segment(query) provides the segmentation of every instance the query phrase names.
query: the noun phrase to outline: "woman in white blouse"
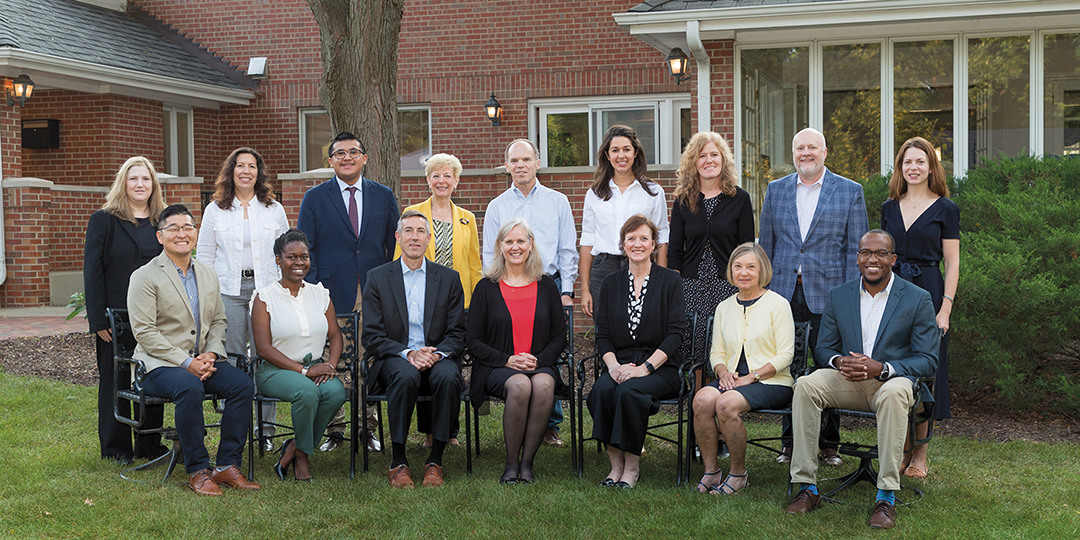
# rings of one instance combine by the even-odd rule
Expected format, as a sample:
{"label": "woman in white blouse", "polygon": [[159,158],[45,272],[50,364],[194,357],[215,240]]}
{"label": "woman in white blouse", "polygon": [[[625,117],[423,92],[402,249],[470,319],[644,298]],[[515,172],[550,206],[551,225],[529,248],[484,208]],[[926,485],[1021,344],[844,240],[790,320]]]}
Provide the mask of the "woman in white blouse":
{"label": "woman in white blouse", "polygon": [[[311,480],[308,456],[312,454],[331,419],[347,398],[346,390],[336,373],[343,345],[329,291],[319,284],[311,284],[304,281],[310,267],[308,240],[304,233],[292,228],[274,242],[273,251],[282,276],[280,280],[258,290],[252,302],[251,316],[254,339],[262,361],[256,371],[256,382],[262,394],[290,401],[295,438],[283,443],[280,460],[272,467],[280,480],[285,480],[290,465],[294,464],[294,475],[297,480]],[[328,360],[324,362],[322,356],[327,339],[330,343]]]}
{"label": "woman in white blouse", "polygon": [[[197,244],[196,259],[214,268],[218,276],[227,320],[226,351],[254,358],[258,353],[253,346],[249,309],[252,293],[275,282],[280,276],[272,251],[274,241],[289,228],[284,208],[275,198],[262,157],[254,149],[243,147],[233,151],[223,164],[215,184],[214,200],[204,210]],[[274,403],[264,405],[262,434],[267,449],[272,449],[271,438],[275,429],[270,423],[277,417]]]}
{"label": "woman in white blouse", "polygon": [[[745,467],[746,431],[739,414],[761,408],[782,408],[790,405],[793,381],[789,368],[794,354],[794,324],[789,302],[780,295],[765,288],[773,278],[771,264],[761,245],[749,241],[736,247],[728,260],[727,280],[738,288],[738,292],[724,300],[716,308],[710,357],[710,364],[718,380],[696,391],[693,404],[694,427],[706,473],[698,484],[699,492],[713,494],[732,494],[749,485],[748,473]],[[718,465],[718,432],[722,433],[730,451],[730,470],[727,478],[722,481],[722,471]]]}
{"label": "woman in white blouse", "polygon": [[604,278],[609,274],[628,266],[627,258],[621,251],[619,233],[627,219],[637,214],[643,214],[655,224],[659,233],[659,245],[657,249],[657,264],[666,267],[669,230],[665,191],[646,176],[647,163],[645,154],[634,129],[623,125],[613,125],[607,130],[597,155],[597,168],[594,174],[594,181],[584,199],[579,267],[582,285],[582,309],[587,316],[593,316],[593,301]]}

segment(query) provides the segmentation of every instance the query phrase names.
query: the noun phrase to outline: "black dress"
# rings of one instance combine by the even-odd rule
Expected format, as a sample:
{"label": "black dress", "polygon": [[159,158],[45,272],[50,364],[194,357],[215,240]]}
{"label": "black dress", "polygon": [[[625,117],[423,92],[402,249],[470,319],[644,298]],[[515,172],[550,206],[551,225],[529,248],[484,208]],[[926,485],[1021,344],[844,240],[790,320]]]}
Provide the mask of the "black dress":
{"label": "black dress", "polygon": [[[148,218],[138,219],[136,224],[123,220],[103,210],[99,210],[92,215],[88,224],[84,257],[84,286],[87,317],[91,333],[109,328],[106,313],[107,308],[126,309],[128,284],[132,273],[162,252],[162,247],[156,238],[155,228]],[[98,408],[98,426],[101,457],[126,461],[136,457],[155,457],[168,450],[160,444],[160,435],[138,436],[133,449],[131,427],[114,420],[115,391],[114,378],[113,344],[96,337],[96,348],[99,377]],[[165,408],[158,406],[147,406],[146,427],[161,427]],[[128,375],[122,374],[119,383],[122,388],[127,388],[130,384]],[[131,417],[125,401],[120,413],[126,417]],[[130,348],[134,349],[134,343],[129,343]]]}
{"label": "black dress", "polygon": [[[896,243],[897,263],[893,270],[898,276],[929,292],[936,312],[941,309],[944,293],[944,280],[939,265],[943,257],[943,239],[959,239],[959,209],[955,202],[944,196],[932,203],[905,231],[903,218],[898,201],[889,198],[883,203],[881,214],[881,228],[892,235]],[[935,389],[936,419],[951,418],[950,410],[947,351],[949,334],[945,334],[940,341],[938,368]]]}

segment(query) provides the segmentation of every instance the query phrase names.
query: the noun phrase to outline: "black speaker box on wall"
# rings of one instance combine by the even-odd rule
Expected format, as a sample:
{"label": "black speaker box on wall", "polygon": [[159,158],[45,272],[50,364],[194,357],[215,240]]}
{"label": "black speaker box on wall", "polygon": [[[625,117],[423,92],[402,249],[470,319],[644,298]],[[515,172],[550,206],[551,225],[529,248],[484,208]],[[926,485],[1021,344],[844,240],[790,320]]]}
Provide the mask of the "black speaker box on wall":
{"label": "black speaker box on wall", "polygon": [[60,148],[59,120],[53,119],[31,119],[33,120],[22,120],[22,148],[41,149]]}

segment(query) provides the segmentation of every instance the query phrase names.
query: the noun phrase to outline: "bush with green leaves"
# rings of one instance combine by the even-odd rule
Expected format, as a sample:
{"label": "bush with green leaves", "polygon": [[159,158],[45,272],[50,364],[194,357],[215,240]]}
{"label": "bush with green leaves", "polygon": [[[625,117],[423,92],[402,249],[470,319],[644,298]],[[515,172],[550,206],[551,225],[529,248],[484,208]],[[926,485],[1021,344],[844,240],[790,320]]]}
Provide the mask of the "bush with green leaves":
{"label": "bush with green leaves", "polygon": [[[953,390],[973,401],[986,402],[989,396],[998,405],[1029,410],[1050,410],[1073,416],[1080,415],[1080,192],[1080,159],[1019,157],[991,160],[968,172],[968,176],[950,185],[953,197],[961,211],[961,248],[960,279],[950,322],[950,383]],[[879,176],[863,182],[871,228],[879,225],[881,204],[887,196],[887,178]]]}

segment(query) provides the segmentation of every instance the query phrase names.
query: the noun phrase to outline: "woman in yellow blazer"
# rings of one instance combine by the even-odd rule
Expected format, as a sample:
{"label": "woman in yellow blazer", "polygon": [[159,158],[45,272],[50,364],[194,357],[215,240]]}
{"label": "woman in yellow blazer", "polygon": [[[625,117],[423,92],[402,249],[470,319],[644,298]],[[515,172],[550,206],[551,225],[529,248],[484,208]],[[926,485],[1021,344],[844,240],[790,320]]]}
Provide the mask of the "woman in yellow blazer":
{"label": "woman in yellow blazer", "polygon": [[[739,414],[753,409],[785,407],[791,403],[793,379],[789,369],[794,353],[794,322],[789,302],[776,292],[765,289],[772,277],[771,264],[761,245],[749,242],[736,247],[728,260],[727,279],[739,289],[738,293],[721,302],[715,312],[710,364],[718,379],[697,392],[693,404],[695,432],[706,472],[698,486],[699,492],[714,494],[733,494],[748,484],[748,473],[745,468],[746,431]],[[718,433],[722,433],[730,451],[731,467],[727,478],[721,482],[722,472],[717,463]]]}
{"label": "woman in yellow blazer", "polygon": [[[428,217],[432,237],[425,254],[426,258],[436,263],[453,269],[458,272],[464,293],[464,306],[468,310],[474,288],[483,276],[476,220],[473,213],[452,203],[451,196],[458,184],[462,166],[457,157],[439,152],[425,161],[425,173],[432,196],[421,203],[406,207],[405,212],[413,208]],[[424,446],[431,447],[430,413],[426,402],[419,402],[417,406],[418,431],[426,434]],[[456,419],[451,430],[450,444],[456,447],[459,424]],[[399,244],[395,249],[395,258],[401,257],[401,249]]]}
{"label": "woman in yellow blazer", "polygon": [[[476,285],[483,277],[476,220],[473,213],[452,203],[451,196],[458,183],[462,166],[457,157],[441,152],[426,159],[425,172],[432,196],[421,203],[406,207],[405,211],[415,209],[428,217],[433,239],[429,244],[425,256],[431,261],[451,268],[458,272],[463,288],[465,309],[469,307],[472,293]],[[395,259],[401,255],[401,249],[398,245],[395,250]]]}

